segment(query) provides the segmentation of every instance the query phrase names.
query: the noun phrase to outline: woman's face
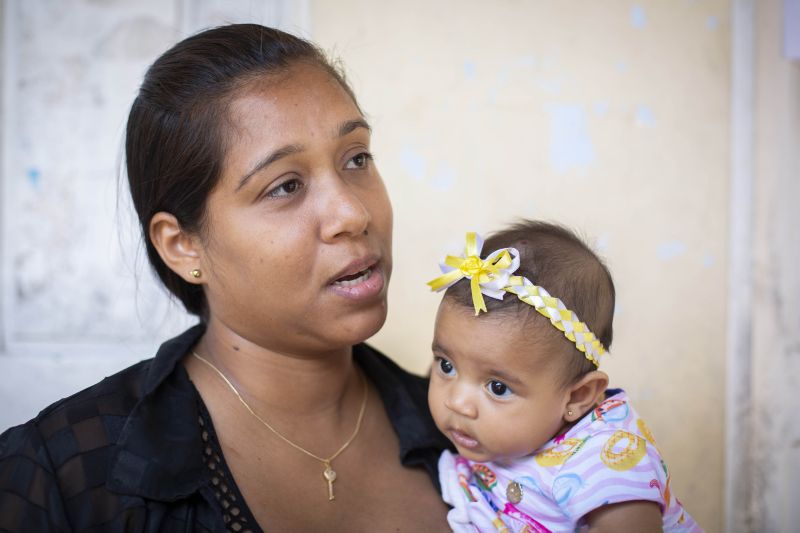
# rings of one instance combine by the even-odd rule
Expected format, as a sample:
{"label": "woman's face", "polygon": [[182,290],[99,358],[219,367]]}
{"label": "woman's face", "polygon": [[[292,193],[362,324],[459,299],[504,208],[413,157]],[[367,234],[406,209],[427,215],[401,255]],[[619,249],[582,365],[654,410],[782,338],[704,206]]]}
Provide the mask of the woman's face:
{"label": "woman's face", "polygon": [[235,333],[266,348],[287,353],[323,352],[361,342],[378,331],[386,319],[387,287],[391,272],[392,211],[385,187],[370,154],[370,129],[353,101],[337,81],[319,67],[299,63],[285,73],[256,82],[233,101],[228,113],[232,124],[221,180],[209,196],[207,207],[207,231],[202,240],[205,287],[211,317]]}

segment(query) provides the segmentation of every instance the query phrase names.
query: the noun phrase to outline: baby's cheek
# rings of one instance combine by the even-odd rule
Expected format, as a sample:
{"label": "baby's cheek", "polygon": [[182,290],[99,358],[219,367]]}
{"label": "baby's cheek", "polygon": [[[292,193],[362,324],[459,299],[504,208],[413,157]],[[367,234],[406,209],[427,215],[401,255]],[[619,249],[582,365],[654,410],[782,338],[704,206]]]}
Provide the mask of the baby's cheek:
{"label": "baby's cheek", "polygon": [[491,439],[491,443],[495,449],[495,453],[505,458],[516,458],[526,455],[531,444],[527,429],[522,421],[513,419],[504,421],[495,418],[487,428],[487,439]]}
{"label": "baby's cheek", "polygon": [[441,412],[443,408],[439,387],[434,384],[433,378],[429,389],[428,400],[429,409],[436,425],[440,428],[440,422]]}

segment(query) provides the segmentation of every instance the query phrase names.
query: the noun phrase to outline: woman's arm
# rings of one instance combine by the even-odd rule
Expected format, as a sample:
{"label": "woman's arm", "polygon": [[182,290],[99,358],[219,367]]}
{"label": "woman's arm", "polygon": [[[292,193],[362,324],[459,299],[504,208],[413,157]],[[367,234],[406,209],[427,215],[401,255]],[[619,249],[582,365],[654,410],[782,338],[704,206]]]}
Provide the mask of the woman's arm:
{"label": "woman's arm", "polygon": [[599,508],[586,515],[586,521],[592,533],[601,533],[606,532],[623,533],[627,532],[639,533],[662,532],[662,517],[660,509],[657,503],[650,501],[630,501],[621,503],[608,505]]}

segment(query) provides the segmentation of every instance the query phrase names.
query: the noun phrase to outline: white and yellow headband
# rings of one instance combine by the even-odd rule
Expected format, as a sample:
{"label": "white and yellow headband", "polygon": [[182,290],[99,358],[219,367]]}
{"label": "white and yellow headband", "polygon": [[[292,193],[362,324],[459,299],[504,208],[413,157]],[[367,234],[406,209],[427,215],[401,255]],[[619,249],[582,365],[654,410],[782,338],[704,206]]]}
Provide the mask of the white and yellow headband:
{"label": "white and yellow headband", "polygon": [[606,351],[603,345],[573,311],[569,310],[561,300],[552,296],[543,288],[534,284],[525,277],[512,275],[519,267],[519,252],[514,248],[504,248],[494,251],[484,259],[480,258],[484,240],[473,231],[466,234],[466,245],[464,253],[460,256],[447,255],[440,265],[443,274],[427,283],[433,291],[439,292],[448,288],[463,278],[470,279],[473,304],[476,316],[482,311],[487,312],[483,295],[502,300],[506,292],[515,294],[521,300],[549,319],[552,325],[562,332],[595,366],[599,368],[599,359]]}

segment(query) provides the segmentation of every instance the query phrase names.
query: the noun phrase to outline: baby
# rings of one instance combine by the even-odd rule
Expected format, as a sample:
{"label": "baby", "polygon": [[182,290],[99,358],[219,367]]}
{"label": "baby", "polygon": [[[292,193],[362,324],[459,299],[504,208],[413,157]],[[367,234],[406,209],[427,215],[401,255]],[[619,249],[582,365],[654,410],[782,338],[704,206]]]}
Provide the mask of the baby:
{"label": "baby", "polygon": [[[468,234],[465,255],[447,257],[442,267],[444,275],[428,283],[435,290],[446,290],[436,318],[429,403],[435,423],[457,448],[459,456],[445,451],[438,462],[443,498],[453,507],[447,518],[454,531],[574,531],[581,528],[608,531],[702,531],[670,491],[670,476],[653,437],[621,389],[607,390],[608,376],[597,369],[602,355],[611,344],[615,291],[608,269],[580,239],[564,228],[550,224],[526,221],[492,236],[484,243],[473,233]],[[482,257],[481,248],[493,251]]]}

